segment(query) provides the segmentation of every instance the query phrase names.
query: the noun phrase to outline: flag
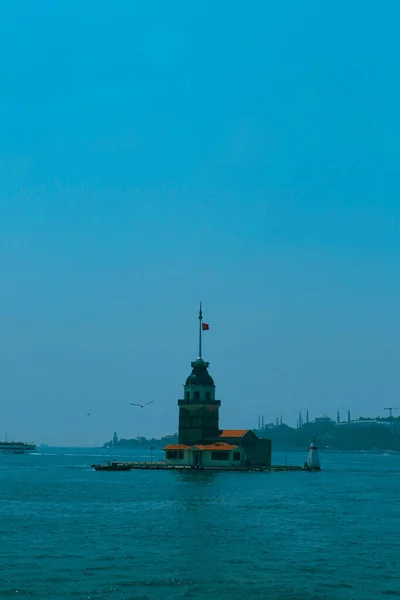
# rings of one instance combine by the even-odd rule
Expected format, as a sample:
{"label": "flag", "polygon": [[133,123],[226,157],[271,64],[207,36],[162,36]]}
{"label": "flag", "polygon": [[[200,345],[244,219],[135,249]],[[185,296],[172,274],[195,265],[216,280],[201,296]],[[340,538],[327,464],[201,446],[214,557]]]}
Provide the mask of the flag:
{"label": "flag", "polygon": [[210,329],[209,324],[205,323],[202,323],[202,329],[203,331],[208,330]]}

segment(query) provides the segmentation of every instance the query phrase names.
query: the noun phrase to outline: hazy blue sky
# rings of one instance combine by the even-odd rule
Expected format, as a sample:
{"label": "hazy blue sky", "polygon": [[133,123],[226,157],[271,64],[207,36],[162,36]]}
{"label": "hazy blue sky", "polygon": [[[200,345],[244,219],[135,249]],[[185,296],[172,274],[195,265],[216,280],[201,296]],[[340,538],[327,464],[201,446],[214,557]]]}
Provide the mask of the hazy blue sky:
{"label": "hazy blue sky", "polygon": [[[177,400],[197,350],[197,312],[200,299],[211,328],[205,335],[204,350],[222,402],[221,421],[225,427],[255,427],[259,412],[269,421],[281,414],[286,422],[295,424],[297,410],[309,408],[311,416],[351,408],[353,416],[382,413],[385,406],[399,406],[400,194],[399,2],[266,0],[238,1],[26,1],[3,3],[0,24],[0,264],[1,268],[0,435],[54,444],[101,444],[117,431],[120,436],[159,435],[177,431]],[[129,401],[155,401],[143,411],[129,406]]]}

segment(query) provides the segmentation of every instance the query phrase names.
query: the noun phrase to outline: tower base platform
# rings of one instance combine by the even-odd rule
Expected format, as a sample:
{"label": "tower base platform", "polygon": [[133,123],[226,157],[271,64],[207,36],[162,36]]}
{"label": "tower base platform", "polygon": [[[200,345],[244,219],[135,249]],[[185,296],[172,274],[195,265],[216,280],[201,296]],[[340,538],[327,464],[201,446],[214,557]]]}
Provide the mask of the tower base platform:
{"label": "tower base platform", "polygon": [[[125,468],[119,470],[132,470],[136,469],[149,470],[166,470],[189,471],[230,471],[253,472],[289,472],[302,471],[306,472],[315,471],[318,469],[311,469],[306,466],[292,466],[282,465],[260,466],[231,466],[227,467],[217,466],[213,467],[197,466],[190,466],[168,465],[164,462],[122,462],[124,463],[117,463]],[[96,470],[102,470],[101,465],[93,464],[92,468]]]}

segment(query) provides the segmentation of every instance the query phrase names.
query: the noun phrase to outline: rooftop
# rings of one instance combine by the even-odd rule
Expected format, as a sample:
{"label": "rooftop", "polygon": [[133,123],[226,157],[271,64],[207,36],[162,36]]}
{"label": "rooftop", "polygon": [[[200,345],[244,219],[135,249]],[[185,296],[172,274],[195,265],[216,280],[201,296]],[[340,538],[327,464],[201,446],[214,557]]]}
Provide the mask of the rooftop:
{"label": "rooftop", "polygon": [[230,451],[238,448],[238,446],[236,445],[229,444],[218,442],[217,443],[204,445],[195,445],[191,447],[194,449],[198,449],[201,451]]}
{"label": "rooftop", "polygon": [[182,444],[169,444],[162,449],[165,450],[184,450],[189,448],[189,446]]}
{"label": "rooftop", "polygon": [[197,444],[189,447],[189,446],[182,444],[170,444],[163,448],[163,450],[186,450],[191,449],[189,450],[210,451],[228,451],[236,449],[238,447],[237,445],[229,444],[222,442],[218,442],[210,444]]}
{"label": "rooftop", "polygon": [[248,431],[251,431],[248,429],[244,430],[223,430],[219,437],[222,438],[240,438],[244,436]]}

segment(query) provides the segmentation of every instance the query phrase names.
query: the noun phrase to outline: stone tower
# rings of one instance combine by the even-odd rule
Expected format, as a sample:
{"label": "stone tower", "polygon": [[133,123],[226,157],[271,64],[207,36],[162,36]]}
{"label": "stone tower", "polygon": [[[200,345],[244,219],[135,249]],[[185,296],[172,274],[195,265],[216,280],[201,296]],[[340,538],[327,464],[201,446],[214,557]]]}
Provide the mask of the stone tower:
{"label": "stone tower", "polygon": [[212,377],[208,372],[209,363],[203,360],[202,355],[202,333],[203,329],[208,329],[208,325],[202,323],[202,309],[200,303],[199,324],[199,357],[191,363],[192,371],[188,377],[184,386],[184,398],[178,400],[179,412],[179,444],[190,445],[204,443],[208,440],[219,437],[220,433],[219,426],[219,413],[220,401],[215,399],[215,385]]}

